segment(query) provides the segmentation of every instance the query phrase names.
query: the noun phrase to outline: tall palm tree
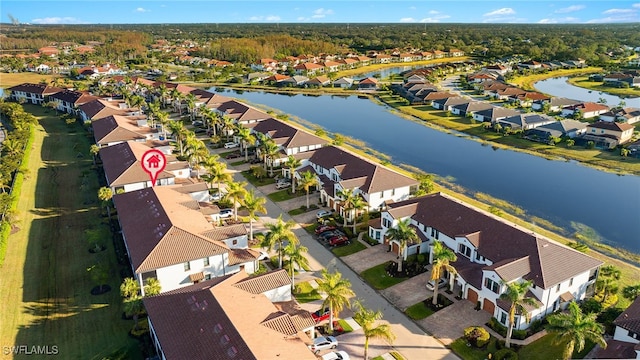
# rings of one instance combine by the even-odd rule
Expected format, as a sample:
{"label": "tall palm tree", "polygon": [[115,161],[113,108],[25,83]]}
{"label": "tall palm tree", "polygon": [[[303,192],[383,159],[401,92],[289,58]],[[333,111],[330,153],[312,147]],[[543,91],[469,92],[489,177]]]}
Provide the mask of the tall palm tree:
{"label": "tall palm tree", "polygon": [[355,294],[351,288],[350,280],[342,278],[342,274],[337,271],[333,273],[329,273],[327,269],[322,269],[322,279],[318,286],[318,290],[326,294],[326,297],[323,302],[322,308],[328,307],[330,312],[329,323],[331,332],[333,332],[333,319],[334,313],[339,314],[343,309],[346,306],[350,307],[350,303],[349,298],[355,295]]}
{"label": "tall palm tree", "polygon": [[396,226],[387,230],[386,235],[390,240],[394,240],[399,242],[399,254],[398,254],[401,258],[398,262],[398,272],[402,272],[402,264],[406,259],[406,250],[408,242],[419,242],[420,240],[414,228],[410,226],[410,218],[406,218],[405,220],[399,220]]}
{"label": "tall palm tree", "polygon": [[250,230],[249,239],[251,242],[253,239],[253,221],[257,219],[256,213],[260,213],[264,214],[268,213],[265,207],[266,200],[264,197],[256,196],[253,188],[245,194],[243,202],[243,207],[248,211],[249,215]]}
{"label": "tall palm tree", "polygon": [[609,295],[617,293],[619,287],[617,282],[620,280],[621,275],[621,271],[616,267],[612,265],[607,265],[602,267],[601,266],[595,286],[597,292],[601,295],[603,304],[605,303]]}
{"label": "tall palm tree", "polygon": [[233,132],[234,128],[235,128],[234,119],[231,118],[225,115],[226,116],[222,116],[221,122],[221,126],[223,131],[226,136],[227,141],[229,141],[230,136]]}
{"label": "tall palm tree", "polygon": [[368,360],[368,352],[369,340],[377,338],[386,340],[391,343],[396,339],[396,337],[389,324],[381,324],[376,322],[381,319],[383,315],[381,311],[375,311],[365,308],[361,301],[356,301],[355,306],[357,309],[353,317],[356,322],[362,327],[365,339],[364,348],[364,359]]}
{"label": "tall palm tree", "polygon": [[276,223],[265,224],[268,230],[267,236],[266,234],[263,245],[267,247],[270,252],[276,245],[278,246],[279,262],[279,268],[282,268],[283,242],[287,241],[290,243],[299,243],[298,239],[293,232],[292,229],[296,224],[291,220],[284,222],[281,215],[277,219]]}
{"label": "tall palm tree", "polygon": [[289,269],[291,277],[291,289],[294,290],[294,266],[301,268],[308,267],[309,263],[307,258],[303,255],[308,252],[308,248],[304,246],[296,244],[293,242],[289,242],[284,249],[284,253],[289,259]]}
{"label": "tall palm tree", "polygon": [[340,202],[343,209],[343,227],[346,228],[347,224],[348,215],[353,206],[353,203],[356,196],[353,189],[344,188],[339,191],[337,195],[342,199]]}
{"label": "tall palm tree", "polygon": [[300,174],[300,180],[298,180],[298,185],[304,189],[306,193],[306,208],[309,209],[309,191],[312,186],[318,186],[319,181],[315,174],[308,170]]}
{"label": "tall palm tree", "polygon": [[[270,176],[273,177],[273,170],[275,157],[276,157],[279,151],[279,148],[273,140],[269,140],[271,141],[267,141],[264,145],[264,147],[265,161],[266,159],[270,160],[268,161],[270,166]],[[265,163],[265,167],[267,163],[267,161],[266,160]]]}
{"label": "tall palm tree", "polygon": [[185,146],[185,141],[187,138],[189,132],[184,126],[183,121],[173,121],[169,123],[169,129],[175,141],[181,156],[184,156]]}
{"label": "tall palm tree", "polygon": [[248,161],[248,152],[250,144],[254,144],[255,142],[255,138],[251,133],[250,129],[245,127],[241,125],[238,125],[237,130],[237,136],[241,139],[242,143],[242,148],[244,149],[245,153],[245,161]]}
{"label": "tall palm tree", "polygon": [[195,117],[196,113],[196,103],[197,99],[193,94],[189,93],[185,98],[185,104],[186,104],[190,119],[191,120],[193,121]]}
{"label": "tall palm tree", "polygon": [[432,250],[433,260],[431,278],[434,282],[434,293],[432,301],[432,305],[437,305],[438,285],[438,281],[441,277],[444,270],[449,273],[449,283],[452,283],[452,275],[455,275],[458,271],[449,263],[457,261],[457,257],[454,252],[441,242],[439,241],[435,241]]}
{"label": "tall palm tree", "polygon": [[232,176],[227,171],[226,163],[215,161],[210,161],[205,164],[205,170],[207,174],[204,178],[209,184],[217,183],[217,191],[219,192],[223,191],[221,187],[222,183],[227,183],[232,181]]}
{"label": "tall palm tree", "polygon": [[164,111],[158,111],[155,115],[158,121],[161,125],[161,132],[165,140],[167,137],[167,133],[166,131],[169,124],[169,117],[170,119],[169,113],[168,113]]}
{"label": "tall palm tree", "polygon": [[159,103],[155,102],[151,102],[153,103],[149,103],[146,112],[149,123],[150,123],[149,126],[153,128],[155,127],[155,119],[157,119],[157,114],[161,112]]}
{"label": "tall palm tree", "polygon": [[157,92],[159,96],[161,105],[162,108],[166,108],[167,103],[166,102],[169,92],[164,83],[161,83],[157,88]]}
{"label": "tall palm tree", "polygon": [[583,314],[578,304],[573,300],[568,307],[568,312],[563,312],[550,315],[547,318],[548,323],[547,330],[551,333],[557,334],[554,343],[564,345],[564,350],[563,355],[564,359],[570,359],[574,351],[574,348],[581,352],[584,349],[585,341],[588,340],[606,348],[607,344],[603,336],[604,331],[604,327],[596,321],[597,313]]}
{"label": "tall palm tree", "polygon": [[295,193],[295,178],[294,173],[295,169],[299,167],[301,165],[301,161],[297,159],[292,155],[289,155],[284,165],[289,170],[289,174],[291,182],[291,187],[292,185],[291,192],[292,194]]}
{"label": "tall palm tree", "polygon": [[234,218],[236,222],[238,219],[238,207],[241,203],[245,197],[246,193],[247,193],[245,188],[247,183],[245,182],[232,182],[227,183],[227,193],[225,196],[233,202],[234,214]]}
{"label": "tall palm tree", "polygon": [[352,208],[354,212],[353,217],[353,233],[355,237],[356,233],[357,220],[361,210],[365,209],[368,207],[368,203],[364,200],[364,198],[358,195],[356,195],[352,203]]}
{"label": "tall palm tree", "polygon": [[524,281],[520,282],[505,283],[506,287],[506,291],[500,295],[500,299],[510,302],[509,317],[509,325],[507,331],[505,345],[508,349],[510,346],[511,338],[514,326],[516,313],[526,316],[528,322],[529,314],[526,307],[536,305],[535,299],[525,296],[532,284],[532,281]]}

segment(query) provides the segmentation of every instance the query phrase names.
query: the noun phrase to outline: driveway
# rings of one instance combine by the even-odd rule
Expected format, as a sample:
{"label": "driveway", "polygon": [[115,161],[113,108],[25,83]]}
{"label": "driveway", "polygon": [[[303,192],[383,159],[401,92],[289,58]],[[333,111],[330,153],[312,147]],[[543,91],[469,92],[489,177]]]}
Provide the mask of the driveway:
{"label": "driveway", "polygon": [[463,335],[464,329],[470,326],[481,326],[489,321],[491,315],[487,312],[483,310],[475,310],[472,302],[465,300],[460,300],[424,319],[416,321],[419,325],[441,341],[444,345],[449,345],[455,340]]}
{"label": "driveway", "polygon": [[350,255],[341,258],[343,262],[349,266],[354,271],[359,274],[363,271],[380,264],[387,262],[391,260],[396,261],[397,255],[392,252],[388,252],[388,246],[382,244],[369,247],[366,249]]}
{"label": "driveway", "polygon": [[403,312],[407,308],[432,296],[433,292],[426,289],[425,284],[430,278],[430,272],[425,272],[379,292]]}

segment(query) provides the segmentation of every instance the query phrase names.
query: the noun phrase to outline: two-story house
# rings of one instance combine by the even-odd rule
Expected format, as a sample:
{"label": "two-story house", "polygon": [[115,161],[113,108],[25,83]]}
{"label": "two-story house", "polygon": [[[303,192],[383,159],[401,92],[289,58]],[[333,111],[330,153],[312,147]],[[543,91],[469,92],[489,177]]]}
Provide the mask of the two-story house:
{"label": "two-story house", "polygon": [[320,182],[320,198],[323,203],[336,210],[343,212],[340,204],[341,200],[339,193],[344,189],[350,189],[365,200],[370,210],[378,210],[385,201],[398,201],[406,199],[417,189],[418,181],[410,177],[403,175],[383,166],[360,157],[343,149],[333,146],[326,146],[312,152],[311,156],[302,161],[302,169],[310,166],[315,172]]}
{"label": "two-story house", "polygon": [[86,122],[113,115],[128,116],[145,115],[139,108],[130,108],[124,100],[117,100],[106,98],[89,101],[90,102],[78,106],[78,114],[83,121]]}
{"label": "two-story house", "polygon": [[63,90],[50,95],[49,98],[50,100],[56,103],[56,110],[69,114],[77,114],[78,106],[100,98],[87,93],[70,90]]}
{"label": "two-story house", "polygon": [[63,90],[62,88],[54,87],[43,84],[24,83],[6,89],[7,92],[10,93],[9,98],[17,102],[23,102],[37,105],[41,105],[48,101],[48,97]]}
{"label": "two-story house", "polygon": [[164,292],[190,285],[197,282],[234,273],[244,269],[248,273],[253,273],[257,267],[258,253],[248,248],[247,232],[244,225],[215,226],[201,210],[202,206],[188,194],[176,190],[170,186],[164,187],[160,186],[114,195],[114,200],[127,252],[135,278],[142,284],[149,277],[157,278]]}
{"label": "two-story house", "polygon": [[[404,256],[415,253],[428,253],[431,261],[431,247],[435,241],[441,242],[457,254],[457,261],[452,264],[458,272],[455,278],[454,293],[473,302],[506,326],[510,304],[498,299],[505,290],[505,283],[531,281],[532,285],[527,295],[535,300],[537,305],[528,310],[532,320],[540,319],[556,310],[565,307],[571,300],[583,300],[589,287],[595,282],[598,270],[602,262],[578,251],[545,238],[533,232],[443,194],[437,193],[394,203],[389,203],[382,213],[379,228],[370,225],[369,236],[382,242],[387,242],[397,252],[399,248],[397,242],[386,239],[385,234],[401,220],[408,218],[423,242],[409,245]],[[530,325],[524,317],[516,316],[515,329],[525,329]]]}
{"label": "two-story house", "polygon": [[141,142],[143,143],[149,140],[159,140],[160,134],[157,128],[152,128],[147,125],[147,119],[145,115],[129,116],[112,115],[102,118],[96,119],[91,123],[95,142],[100,148],[130,141]]}
{"label": "two-story house", "polygon": [[582,137],[588,141],[592,141],[596,142],[596,146],[599,147],[612,148],[620,144],[623,144],[629,141],[633,136],[634,126],[626,123],[611,122],[603,121],[596,121],[598,122],[588,124],[585,135]]}
{"label": "two-story house", "polygon": [[309,312],[301,309],[299,305],[291,296],[291,285],[285,270],[280,270],[249,278],[246,273],[242,272],[207,281],[156,296],[145,298],[144,304],[148,314],[150,333],[160,359],[166,360],[179,359],[201,360],[218,359],[289,359],[312,360],[317,358],[307,346],[313,335],[315,324]]}
{"label": "two-story house", "polygon": [[[151,148],[142,143],[134,141],[128,141],[101,148],[99,154],[102,161],[107,185],[111,188],[114,193],[123,192],[128,192],[145,188],[152,187],[152,184],[148,174],[142,167],[141,160],[144,154]],[[190,177],[191,170],[188,163],[183,161],[179,161],[172,155],[166,155],[166,168],[157,175],[156,185],[171,185],[175,184],[177,179],[186,179]]]}

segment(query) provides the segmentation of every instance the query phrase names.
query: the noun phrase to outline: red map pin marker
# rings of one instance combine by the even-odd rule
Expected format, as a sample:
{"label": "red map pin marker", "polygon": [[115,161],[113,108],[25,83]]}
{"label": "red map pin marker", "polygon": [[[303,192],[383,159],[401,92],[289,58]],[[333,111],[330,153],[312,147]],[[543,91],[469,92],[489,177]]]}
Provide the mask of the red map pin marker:
{"label": "red map pin marker", "polygon": [[160,150],[152,149],[145,152],[141,160],[141,165],[144,171],[148,173],[150,177],[153,186],[155,186],[158,174],[164,170],[166,166],[166,157]]}

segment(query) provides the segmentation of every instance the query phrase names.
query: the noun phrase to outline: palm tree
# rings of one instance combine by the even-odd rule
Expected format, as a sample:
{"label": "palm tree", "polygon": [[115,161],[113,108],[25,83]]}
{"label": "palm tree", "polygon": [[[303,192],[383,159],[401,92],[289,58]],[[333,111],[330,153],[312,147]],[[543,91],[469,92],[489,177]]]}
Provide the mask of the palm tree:
{"label": "palm tree", "polygon": [[295,169],[301,165],[301,161],[297,159],[292,155],[289,155],[286,162],[284,164],[287,169],[288,167],[291,183],[291,187],[292,185],[291,192],[292,194],[295,193],[295,178],[294,173]]}
{"label": "palm tree", "polygon": [[266,224],[268,231],[267,235],[265,237],[263,246],[267,247],[270,252],[278,244],[279,264],[279,268],[282,268],[282,261],[283,249],[282,242],[287,241],[290,243],[299,243],[298,239],[293,232],[292,229],[296,224],[290,220],[285,223],[282,219],[282,213],[278,218],[276,223],[272,223]]}
{"label": "palm tree", "polygon": [[621,276],[621,270],[612,265],[608,265],[602,267],[599,272],[597,281],[595,285],[596,290],[602,297],[602,303],[605,303],[609,295],[617,293],[618,289],[617,281],[619,281]]}
{"label": "palm tree", "polygon": [[344,188],[339,191],[337,195],[342,199],[340,202],[343,209],[343,227],[346,228],[347,224],[348,212],[352,209],[354,200],[356,195],[354,193],[353,189],[348,189]]}
{"label": "palm tree", "polygon": [[165,84],[163,83],[162,83],[157,87],[157,91],[160,98],[160,101],[162,108],[165,108],[167,104],[166,102],[168,94],[168,91]]}
{"label": "palm tree", "polygon": [[284,249],[284,253],[289,259],[289,269],[291,277],[291,289],[294,290],[294,266],[301,268],[308,267],[309,263],[307,259],[304,254],[308,252],[308,248],[304,246],[298,245],[293,242],[289,242]]}
{"label": "palm tree", "polygon": [[185,101],[189,115],[191,121],[192,120],[193,121],[195,116],[196,110],[196,103],[197,99],[193,94],[189,93],[185,98]]}
{"label": "palm tree", "polygon": [[226,163],[221,162],[217,161],[206,161],[204,166],[207,173],[208,174],[202,177],[210,184],[217,183],[217,191],[220,193],[222,189],[221,186],[222,182],[226,183],[232,181],[232,176],[227,171]]}
{"label": "palm tree", "polygon": [[238,219],[238,207],[241,203],[247,193],[245,187],[248,184],[245,182],[232,182],[227,183],[227,194],[225,195],[228,199],[232,200],[234,209],[234,218],[236,222]]}
{"label": "palm tree", "polygon": [[576,302],[572,301],[568,307],[568,312],[563,312],[550,315],[547,318],[548,323],[547,330],[551,333],[557,334],[553,344],[560,344],[564,345],[564,350],[563,355],[564,359],[570,359],[573,353],[575,348],[579,351],[584,350],[585,341],[588,340],[606,348],[607,344],[603,337],[604,327],[596,321],[597,313],[584,314]]}
{"label": "palm tree", "polygon": [[520,282],[506,283],[506,291],[500,295],[500,299],[508,301],[511,303],[508,315],[509,315],[509,325],[506,336],[505,346],[509,349],[514,326],[516,313],[526,316],[529,322],[529,316],[526,306],[536,306],[536,300],[526,296],[527,293],[532,284],[531,280]]}
{"label": "palm tree", "polygon": [[113,196],[113,193],[111,188],[107,187],[101,187],[98,191],[98,196],[99,200],[101,200],[103,205],[106,207],[108,218],[110,221],[110,208],[109,204]]}
{"label": "palm tree", "polygon": [[266,159],[270,160],[268,161],[270,166],[270,177],[273,177],[273,172],[274,162],[275,158],[279,151],[279,148],[274,141],[270,139],[270,141],[267,141],[264,145],[265,165],[266,167],[267,163]]}
{"label": "palm tree", "polygon": [[248,153],[249,145],[255,143],[255,138],[251,133],[250,129],[247,128],[243,126],[239,125],[237,128],[237,136],[241,139],[242,143],[242,147],[244,148],[245,152],[245,161],[248,161]]}
{"label": "palm tree", "polygon": [[326,297],[323,302],[322,308],[328,307],[330,312],[329,323],[331,332],[333,332],[333,319],[334,313],[339,314],[345,306],[350,306],[349,298],[355,295],[351,287],[350,280],[342,278],[342,274],[338,272],[330,273],[326,269],[322,269],[322,280],[318,285],[318,290],[326,294]]}
{"label": "palm tree", "polygon": [[353,233],[355,237],[356,233],[357,220],[361,210],[366,208],[368,207],[368,203],[364,200],[364,198],[360,196],[356,196],[353,201],[352,204],[352,208],[354,212],[353,225]]}
{"label": "palm tree", "polygon": [[355,306],[357,310],[353,317],[356,322],[362,327],[365,339],[364,348],[364,359],[368,360],[368,352],[369,340],[373,338],[377,338],[386,340],[391,343],[395,340],[396,336],[392,331],[389,324],[380,324],[376,322],[381,319],[383,315],[381,311],[375,311],[365,308],[361,301],[356,301]]}
{"label": "palm tree", "polygon": [[390,240],[394,240],[399,242],[399,254],[398,254],[401,258],[398,262],[398,272],[402,272],[402,264],[406,259],[406,250],[408,242],[420,242],[420,239],[417,234],[414,228],[410,226],[410,218],[406,218],[405,220],[399,220],[396,226],[387,230],[386,235]]}
{"label": "palm tree", "polygon": [[252,241],[253,239],[253,221],[257,219],[256,213],[266,214],[267,212],[265,207],[266,199],[262,197],[255,195],[254,189],[252,189],[244,195],[243,206],[248,212],[249,216],[250,229],[249,240]]}
{"label": "palm tree", "polygon": [[300,180],[298,180],[298,185],[304,189],[306,193],[306,208],[309,209],[309,191],[312,186],[318,186],[319,182],[318,177],[310,171],[308,170],[300,174]]}
{"label": "palm tree", "polygon": [[149,296],[158,295],[161,291],[161,285],[158,279],[156,278],[149,278],[146,282],[143,289],[144,293],[143,295],[145,296]]}
{"label": "palm tree", "polygon": [[181,156],[184,156],[185,146],[185,141],[189,133],[182,122],[183,121],[171,121],[168,126],[171,133],[176,142],[179,151]]}
{"label": "palm tree", "polygon": [[90,147],[90,152],[92,156],[94,165],[96,164],[96,160],[100,150],[99,146],[95,144],[92,144]]}
{"label": "palm tree", "polygon": [[449,283],[453,282],[451,276],[457,273],[456,269],[449,263],[457,261],[457,257],[454,252],[440,242],[435,240],[432,250],[433,260],[432,267],[431,280],[434,281],[434,293],[432,301],[432,305],[437,305],[438,281],[441,278],[443,270],[449,272]]}
{"label": "palm tree", "polygon": [[137,282],[134,278],[128,277],[126,278],[125,278],[120,286],[120,293],[122,297],[126,298],[130,298],[135,296],[139,294],[140,290],[140,287],[138,281]]}
{"label": "palm tree", "polygon": [[235,126],[234,125],[234,120],[231,118],[227,116],[223,116],[221,120],[221,124],[222,128],[223,131],[226,136],[227,141],[229,141],[230,136],[233,132]]}

